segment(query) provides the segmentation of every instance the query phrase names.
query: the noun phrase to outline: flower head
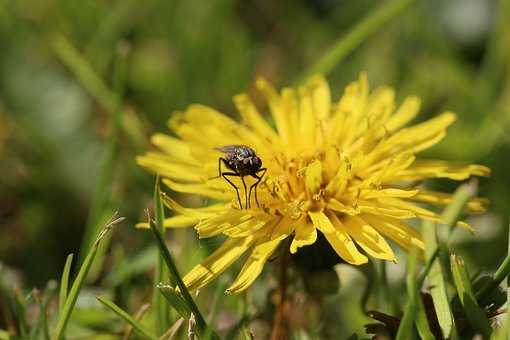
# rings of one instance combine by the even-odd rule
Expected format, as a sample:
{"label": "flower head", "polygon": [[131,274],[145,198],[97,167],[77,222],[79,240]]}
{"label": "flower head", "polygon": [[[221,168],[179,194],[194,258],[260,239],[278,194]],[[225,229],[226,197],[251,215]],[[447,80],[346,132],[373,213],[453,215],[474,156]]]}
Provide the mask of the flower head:
{"label": "flower head", "polygon": [[[412,247],[425,248],[420,234],[406,222],[414,218],[439,221],[439,215],[417,204],[426,203],[442,206],[452,201],[450,194],[423,189],[418,184],[427,178],[445,178],[463,180],[473,175],[484,176],[489,175],[489,169],[480,165],[452,164],[444,161],[416,159],[416,154],[436,144],[445,137],[447,127],[455,121],[455,114],[447,112],[425,122],[404,128],[419,113],[420,101],[415,97],[408,97],[396,108],[393,89],[384,86],[369,93],[367,77],[362,74],[358,80],[348,85],[339,101],[332,103],[327,82],[321,75],[314,77],[298,91],[285,87],[279,94],[266,80],[258,80],[256,85],[268,104],[271,118],[266,120],[246,94],[240,94],[233,98],[241,117],[241,123],[213,109],[202,105],[192,105],[184,113],[175,113],[168,124],[177,137],[156,133],[151,140],[159,149],[138,158],[138,164],[164,177],[163,182],[173,191],[201,195],[216,203],[200,208],[185,208],[167,196],[163,201],[177,214],[165,221],[166,226],[174,228],[194,226],[201,238],[223,234],[227,241],[185,276],[184,281],[192,289],[200,288],[215,278],[246,252],[250,252],[239,274],[227,291],[235,293],[246,289],[262,271],[266,261],[285,239],[291,238],[289,252],[294,253],[316,241],[318,233],[322,233],[336,253],[347,263],[360,265],[368,261],[368,256],[395,262],[395,254],[386,239],[390,239],[404,249]],[[253,148],[267,170],[257,188],[259,206],[252,201],[250,209],[243,207],[246,197],[240,177],[229,177],[245,199],[240,203],[234,187],[218,174],[218,159],[225,154],[217,150],[226,145],[244,145]],[[486,201],[476,198],[467,203],[469,212],[483,212]],[[248,189],[257,179],[246,175]],[[462,227],[471,228],[464,222],[458,222]]]}

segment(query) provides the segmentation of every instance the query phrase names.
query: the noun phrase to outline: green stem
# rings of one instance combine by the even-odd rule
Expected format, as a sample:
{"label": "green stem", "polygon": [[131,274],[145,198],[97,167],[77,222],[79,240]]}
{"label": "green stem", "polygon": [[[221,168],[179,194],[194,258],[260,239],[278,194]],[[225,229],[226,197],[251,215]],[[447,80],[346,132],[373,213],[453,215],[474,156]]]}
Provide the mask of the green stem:
{"label": "green stem", "polygon": [[[169,307],[163,298],[160,292],[156,287],[161,283],[167,280],[168,276],[168,271],[166,268],[163,256],[162,256],[160,251],[157,258],[157,264],[156,273],[154,277],[153,307],[155,323],[155,327],[158,334],[162,334],[167,330],[170,325]],[[159,186],[160,180],[158,175],[156,182],[154,193],[154,205],[156,224],[159,231],[163,234],[165,233],[164,224],[164,218],[165,220],[163,205],[161,201],[160,184]]]}
{"label": "green stem", "polygon": [[[169,270],[170,279],[174,280],[189,308],[191,312],[195,316],[198,329],[202,335],[206,333],[209,328],[182,279],[180,275],[173,259],[166,245],[162,234],[155,223],[149,215],[148,218],[150,227],[156,240],[164,260]],[[212,340],[218,337],[211,331],[209,330]]]}
{"label": "green stem", "polygon": [[333,44],[323,57],[319,59],[316,63],[307,68],[304,72],[298,79],[296,85],[303,83],[309,77],[318,73],[327,74],[351,52],[370,36],[374,33],[391,19],[396,16],[416,0],[388,0],[372,11]]}

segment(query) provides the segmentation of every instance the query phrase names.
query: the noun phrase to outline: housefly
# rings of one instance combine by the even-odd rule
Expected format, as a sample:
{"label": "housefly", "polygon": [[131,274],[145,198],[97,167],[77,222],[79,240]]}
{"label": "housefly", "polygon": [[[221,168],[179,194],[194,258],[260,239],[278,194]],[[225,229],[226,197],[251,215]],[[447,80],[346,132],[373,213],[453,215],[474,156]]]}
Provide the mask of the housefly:
{"label": "housefly", "polygon": [[[258,157],[253,149],[245,145],[227,145],[220,147],[214,149],[225,154],[225,156],[218,159],[218,176],[224,178],[236,191],[240,207],[242,209],[242,204],[239,192],[239,188],[227,177],[240,177],[242,183],[244,188],[245,196],[245,207],[246,209],[250,207],[251,194],[254,189],[256,203],[260,208],[257,195],[257,187],[267,170],[266,168],[262,168],[262,160]],[[256,182],[251,185],[248,191],[244,176],[250,176],[256,179]],[[222,172],[222,163],[231,171],[227,172]]]}

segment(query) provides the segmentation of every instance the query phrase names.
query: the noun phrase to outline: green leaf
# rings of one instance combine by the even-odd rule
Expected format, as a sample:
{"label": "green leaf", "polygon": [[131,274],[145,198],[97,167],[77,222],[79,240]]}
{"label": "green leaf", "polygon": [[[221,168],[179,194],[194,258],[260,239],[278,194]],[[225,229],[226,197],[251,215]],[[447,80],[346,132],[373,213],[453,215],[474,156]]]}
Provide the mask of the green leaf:
{"label": "green leaf", "polygon": [[68,286],[70,274],[71,267],[73,259],[74,254],[69,254],[66,260],[63,271],[61,279],[59,297],[59,314],[62,313],[65,302],[67,298],[68,290]]}
{"label": "green leaf", "polygon": [[386,265],[388,261],[383,260],[379,261],[374,261],[376,271],[377,275],[377,298],[378,312],[391,313],[395,310],[394,305],[394,300],[390,290],[387,275]]}
{"label": "green leaf", "polygon": [[[416,319],[415,323],[420,339],[425,340],[434,340],[436,339],[432,332],[431,333],[430,327],[423,302],[420,295],[417,299],[417,304]],[[418,291],[419,293],[419,288]]]}
{"label": "green leaf", "polygon": [[418,258],[418,250],[414,247],[410,252],[408,257],[407,270],[406,285],[408,297],[403,316],[400,323],[395,340],[406,340],[415,338],[413,324],[414,326],[415,317],[417,309],[417,302],[418,296],[416,276],[416,269]]}
{"label": "green leaf", "polygon": [[[150,228],[155,238],[157,245],[169,271],[170,278],[176,282],[182,296],[188,307],[196,319],[197,331],[200,335],[206,334],[207,330],[210,329],[190,294],[179,273],[172,257],[166,245],[161,232],[147,211]],[[213,331],[211,338],[218,339],[218,337]]]}
{"label": "green leaf", "polygon": [[436,249],[433,254],[429,257],[428,257],[424,267],[418,277],[417,282],[418,288],[421,289],[425,280],[428,275],[433,264],[439,254],[439,249]]}
{"label": "green leaf", "polygon": [[452,254],[450,262],[455,286],[461,303],[464,308],[465,313],[471,324],[474,330],[482,334],[484,339],[488,339],[492,333],[492,329],[484,311],[477,303],[473,292],[469,275],[462,259],[460,256]]}
{"label": "green leaf", "polygon": [[[452,314],[446,290],[446,286],[440,261],[437,259],[432,263],[428,277],[431,288],[430,290],[439,324],[444,337],[449,338],[454,327]],[[436,235],[436,223],[429,221],[424,221],[423,224],[422,231],[426,247],[425,254],[426,258],[430,259],[438,250]]]}
{"label": "green leaf", "polygon": [[164,285],[160,284],[157,287],[161,293],[166,299],[173,308],[178,312],[181,317],[185,318],[189,318],[191,311],[186,302],[178,292],[172,287],[168,285]]}
{"label": "green leaf", "polygon": [[416,320],[415,324],[419,335],[421,339],[431,340],[435,340],[435,337],[431,331],[426,312],[420,293],[421,288],[425,279],[429,273],[433,263],[437,257],[439,252],[437,249],[427,260],[425,265],[418,277],[416,283],[416,290],[418,294],[417,303]]}
{"label": "green leaf", "polygon": [[120,317],[133,327],[133,329],[145,338],[155,340],[159,339],[147,330],[136,320],[114,303],[102,297],[97,297],[98,300],[105,306],[111,310]]}
{"label": "green leaf", "polygon": [[438,230],[436,223],[431,221],[423,221],[422,232],[426,247],[425,252],[426,259],[429,260],[439,251],[439,259],[432,261],[431,267],[428,276],[431,287],[430,291],[442,333],[445,338],[453,337],[457,333],[455,328],[453,316],[446,289],[447,283],[447,279],[449,274],[448,241],[452,229],[469,198],[473,196],[476,191],[476,182],[462,185],[456,190],[452,198],[452,202],[446,207],[441,215],[441,220],[445,225]]}
{"label": "green leaf", "polygon": [[472,181],[468,183],[460,185],[454,193],[452,197],[452,201],[443,211],[441,215],[441,221],[445,224],[438,232],[441,241],[447,244],[447,241],[450,236],[454,226],[468,201],[474,196],[477,190],[477,186],[476,181]]}
{"label": "green leaf", "polygon": [[115,214],[99,234],[87,255],[81,266],[77,276],[72,285],[71,289],[60,314],[54,332],[52,336],[52,340],[61,340],[64,336],[66,327],[81,289],[97,253],[100,243],[113,227],[116,224],[123,220],[125,218],[116,218]]}
{"label": "green leaf", "polygon": [[[170,326],[170,318],[168,305],[167,305],[159,292],[155,289],[153,293],[153,309],[155,316],[155,327],[158,334],[163,334]],[[154,206],[156,224],[158,229],[161,233],[165,233],[164,220],[165,219],[163,205],[161,198],[160,187],[160,180],[158,175],[157,177],[154,192]],[[165,265],[164,260],[161,254],[158,254],[157,260],[156,273],[154,279],[154,286],[156,287],[161,283],[167,280],[169,275]],[[175,287],[175,282],[171,281],[171,282]]]}

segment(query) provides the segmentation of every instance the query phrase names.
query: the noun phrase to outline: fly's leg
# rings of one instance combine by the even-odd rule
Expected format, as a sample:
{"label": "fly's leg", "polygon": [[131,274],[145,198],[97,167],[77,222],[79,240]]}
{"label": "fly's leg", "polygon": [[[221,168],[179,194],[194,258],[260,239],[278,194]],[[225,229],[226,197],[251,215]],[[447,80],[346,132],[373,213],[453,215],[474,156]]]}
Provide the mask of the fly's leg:
{"label": "fly's leg", "polygon": [[[251,199],[251,194],[253,187],[255,190],[255,199],[258,207],[260,208],[260,205],[258,200],[257,191],[257,187],[260,182],[265,174],[267,170],[267,168],[260,168],[256,173],[251,175],[253,177],[258,180],[253,184],[251,185],[249,190],[248,201],[252,200]],[[259,176],[256,174],[260,172],[262,172],[262,175]]]}
{"label": "fly's leg", "polygon": [[225,159],[221,157],[219,157],[218,160],[218,176],[216,176],[208,179],[216,179],[222,177],[222,172],[221,165],[222,161],[226,166],[227,164],[227,163]]}
{"label": "fly's leg", "polygon": [[245,208],[248,209],[249,205],[248,196],[248,192],[246,184],[244,178],[244,176],[240,176],[244,189],[245,197]]}
{"label": "fly's leg", "polygon": [[242,205],[238,188],[234,183],[227,178],[227,176],[236,177],[240,177],[237,173],[233,172],[222,172],[221,165],[222,161],[226,166],[228,164],[227,163],[225,159],[221,157],[219,157],[218,162],[218,176],[213,178],[217,178],[221,177],[225,179],[236,191],[237,196],[240,208],[241,209],[242,209]]}
{"label": "fly's leg", "polygon": [[226,177],[228,176],[235,177],[240,177],[237,173],[231,172],[225,172],[221,174],[221,178],[222,176],[236,191],[237,196],[239,204],[241,210],[243,209],[241,201],[238,187],[230,180]]}

